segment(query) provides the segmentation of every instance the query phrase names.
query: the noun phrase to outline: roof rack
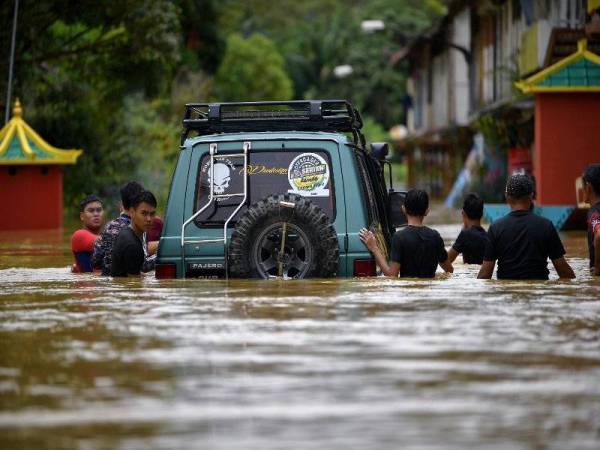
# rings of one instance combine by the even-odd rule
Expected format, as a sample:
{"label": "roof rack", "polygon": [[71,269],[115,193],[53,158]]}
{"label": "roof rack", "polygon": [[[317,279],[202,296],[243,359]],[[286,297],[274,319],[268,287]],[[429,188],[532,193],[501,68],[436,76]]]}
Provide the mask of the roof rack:
{"label": "roof rack", "polygon": [[307,101],[290,101],[239,102],[233,103],[187,103],[183,123],[184,128],[181,139],[182,144],[187,138],[190,131],[195,131],[200,136],[205,135],[231,132],[290,131],[314,131],[347,132],[352,134],[355,143],[364,147],[365,143],[364,137],[360,131],[363,123],[359,113],[347,100],[315,100]]}

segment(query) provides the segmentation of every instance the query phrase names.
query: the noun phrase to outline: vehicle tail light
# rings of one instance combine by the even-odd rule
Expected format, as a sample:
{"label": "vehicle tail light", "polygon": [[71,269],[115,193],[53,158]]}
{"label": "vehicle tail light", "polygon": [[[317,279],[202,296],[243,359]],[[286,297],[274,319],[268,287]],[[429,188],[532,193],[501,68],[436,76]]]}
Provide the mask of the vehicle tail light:
{"label": "vehicle tail light", "polygon": [[167,264],[155,264],[155,277],[158,279],[174,279],[176,276],[176,265],[171,263]]}
{"label": "vehicle tail light", "polygon": [[375,260],[371,259],[358,259],[354,261],[354,277],[365,277],[376,276],[376,265]]}

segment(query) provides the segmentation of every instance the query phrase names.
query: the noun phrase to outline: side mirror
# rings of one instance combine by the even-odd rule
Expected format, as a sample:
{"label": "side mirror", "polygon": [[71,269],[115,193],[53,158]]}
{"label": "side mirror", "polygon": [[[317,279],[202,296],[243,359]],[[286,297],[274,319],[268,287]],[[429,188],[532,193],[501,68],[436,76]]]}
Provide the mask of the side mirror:
{"label": "side mirror", "polygon": [[384,142],[379,142],[381,143],[372,143],[371,146],[371,152],[372,156],[376,158],[377,160],[381,161],[385,160],[387,156],[389,153],[389,148],[388,143]]}
{"label": "side mirror", "polygon": [[391,225],[395,228],[402,226],[407,224],[407,219],[402,209],[406,195],[406,191],[396,191],[390,190],[388,197],[389,199],[389,217]]}

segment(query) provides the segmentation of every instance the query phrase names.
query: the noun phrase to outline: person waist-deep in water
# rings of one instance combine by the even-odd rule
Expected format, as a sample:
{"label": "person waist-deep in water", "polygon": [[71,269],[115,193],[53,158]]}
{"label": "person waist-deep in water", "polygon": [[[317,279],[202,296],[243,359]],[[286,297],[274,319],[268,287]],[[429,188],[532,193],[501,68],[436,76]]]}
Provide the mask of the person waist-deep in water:
{"label": "person waist-deep in water", "polygon": [[130,225],[122,229],[119,233],[115,241],[112,249],[111,276],[115,277],[138,276],[144,269],[145,252],[143,246],[143,235],[151,228],[156,212],[156,207],[157,203],[153,194],[148,191],[142,191],[134,199],[128,211],[131,220]]}
{"label": "person waist-deep in water", "polygon": [[[140,184],[134,181],[125,184],[120,190],[120,196],[121,200],[120,207],[121,211],[119,217],[109,222],[106,226],[94,245],[93,260],[94,266],[100,267],[102,271],[102,275],[107,276],[111,274],[112,250],[116,238],[122,229],[126,228],[131,224],[131,219],[128,212],[131,207],[134,198],[145,189]],[[143,239],[143,245],[145,253],[144,271],[149,271],[153,269],[158,242],[146,242],[145,237]]]}
{"label": "person waist-deep in water", "polygon": [[461,212],[463,223],[463,228],[448,253],[449,261],[453,263],[459,254],[463,254],[463,262],[466,264],[482,264],[486,246],[488,241],[488,236],[486,231],[482,228],[481,223],[483,212],[484,202],[476,193],[466,195]]}
{"label": "person waist-deep in water", "polygon": [[478,274],[478,278],[491,278],[497,260],[498,264],[497,279],[532,279],[547,280],[549,273],[547,266],[547,259],[551,260],[560,278],[575,278],[574,272],[564,257],[565,251],[557,231],[551,221],[535,214],[531,211],[534,189],[532,178],[525,174],[515,174],[510,177],[506,186],[506,198],[511,210],[509,214],[493,223],[489,228],[488,233],[489,241],[486,247],[483,263]]}
{"label": "person waist-deep in water", "polygon": [[582,177],[584,184],[584,201],[591,205],[587,215],[587,234],[590,264],[590,268],[593,275],[600,276],[600,164],[590,164],[585,170]]}
{"label": "person waist-deep in water", "polygon": [[102,224],[104,211],[102,202],[96,195],[87,195],[80,203],[80,210],[79,215],[83,225],[81,229],[75,231],[71,238],[71,249],[73,253],[75,261],[72,267],[72,272],[79,273],[91,272],[95,269],[99,269],[99,266],[94,266],[92,262],[92,256],[95,243]]}
{"label": "person waist-deep in water", "polygon": [[453,272],[453,266],[448,259],[448,255],[445,249],[443,240],[437,231],[423,225],[424,217],[429,213],[429,198],[424,190],[414,189],[407,192],[402,211],[407,215],[408,226],[393,235],[391,247],[391,260],[389,264],[379,248],[374,234],[365,228],[361,229],[359,234],[362,241],[374,256],[377,264],[385,276],[395,277],[434,278],[438,264],[447,272]]}

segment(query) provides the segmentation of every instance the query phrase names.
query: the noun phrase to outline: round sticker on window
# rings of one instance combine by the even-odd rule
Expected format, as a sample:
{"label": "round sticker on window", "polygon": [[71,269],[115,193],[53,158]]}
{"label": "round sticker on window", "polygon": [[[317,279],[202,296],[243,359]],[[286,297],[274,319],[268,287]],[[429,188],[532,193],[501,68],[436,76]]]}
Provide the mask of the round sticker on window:
{"label": "round sticker on window", "polygon": [[292,188],[287,192],[298,194],[304,196],[329,196],[329,189],[326,189],[329,179],[329,168],[325,159],[319,155],[314,153],[303,153],[292,160],[288,169],[288,180]]}

